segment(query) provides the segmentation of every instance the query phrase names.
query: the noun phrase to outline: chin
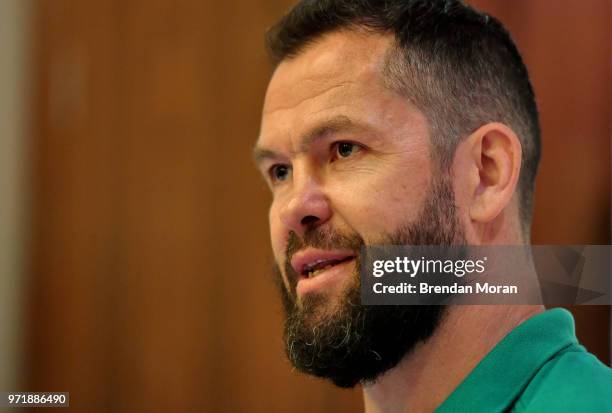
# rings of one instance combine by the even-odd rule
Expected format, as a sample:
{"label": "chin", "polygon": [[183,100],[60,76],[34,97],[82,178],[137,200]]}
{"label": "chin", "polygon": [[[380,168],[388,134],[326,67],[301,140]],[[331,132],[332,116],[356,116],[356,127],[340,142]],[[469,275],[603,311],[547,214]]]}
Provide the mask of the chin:
{"label": "chin", "polygon": [[344,291],[327,291],[322,293],[307,293],[300,297],[298,304],[298,308],[304,315],[304,320],[308,325],[312,326],[316,323],[318,323],[325,319],[333,318],[342,308],[343,297],[347,293]]}

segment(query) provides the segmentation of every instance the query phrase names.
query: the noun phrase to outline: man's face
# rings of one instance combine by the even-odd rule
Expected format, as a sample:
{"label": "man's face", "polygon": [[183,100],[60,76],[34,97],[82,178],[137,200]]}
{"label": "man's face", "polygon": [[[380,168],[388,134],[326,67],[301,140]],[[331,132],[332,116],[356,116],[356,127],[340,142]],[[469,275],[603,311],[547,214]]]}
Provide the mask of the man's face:
{"label": "man's face", "polygon": [[[390,37],[358,34],[350,32],[335,32],[322,38],[294,59],[281,62],[270,83],[265,100],[259,146],[269,151],[259,164],[272,189],[273,199],[269,214],[272,247],[276,261],[282,269],[286,268],[286,250],[291,232],[301,238],[309,228],[317,227],[322,231],[357,234],[368,244],[376,242],[382,235],[391,233],[417,216],[427,191],[432,169],[427,123],[421,112],[409,105],[407,100],[383,86],[382,72],[385,53],[392,42]],[[330,307],[354,274],[354,261],[350,260],[331,268],[310,279],[300,273],[298,280],[293,280],[283,271],[283,280],[288,289],[295,284],[298,303],[309,293],[326,293]],[[320,259],[341,260],[353,252],[343,249],[323,254],[319,251],[299,251],[294,255],[296,272],[301,272],[304,264]]]}
{"label": "man's face", "polygon": [[312,374],[330,378],[339,385],[350,386],[360,381],[373,379],[392,366],[420,340],[427,338],[433,331],[441,313],[441,308],[388,308],[368,309],[359,305],[359,247],[365,244],[424,244],[452,242],[460,237],[453,212],[454,201],[450,181],[436,172],[431,159],[427,119],[407,99],[387,88],[383,81],[385,55],[392,43],[392,37],[341,31],[325,35],[294,58],[282,62],[274,73],[265,98],[260,138],[255,151],[259,166],[272,190],[273,200],[269,213],[271,240],[287,314],[285,332],[288,356],[297,367]]}

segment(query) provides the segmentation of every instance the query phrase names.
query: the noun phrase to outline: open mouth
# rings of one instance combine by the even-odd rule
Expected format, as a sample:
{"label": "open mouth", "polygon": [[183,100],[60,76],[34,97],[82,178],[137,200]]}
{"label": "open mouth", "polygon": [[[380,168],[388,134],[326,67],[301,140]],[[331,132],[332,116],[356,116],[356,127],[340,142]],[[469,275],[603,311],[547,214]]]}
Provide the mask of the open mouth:
{"label": "open mouth", "polygon": [[317,291],[332,289],[345,278],[353,273],[350,267],[356,258],[355,252],[349,249],[328,250],[313,248],[306,248],[295,253],[290,260],[290,264],[294,271],[299,277],[297,280],[296,289],[298,295],[302,295]]}
{"label": "open mouth", "polygon": [[354,259],[354,256],[348,256],[338,259],[323,259],[317,260],[313,262],[305,264],[301,272],[302,276],[309,279],[315,277],[325,271],[335,266],[349,261]]}

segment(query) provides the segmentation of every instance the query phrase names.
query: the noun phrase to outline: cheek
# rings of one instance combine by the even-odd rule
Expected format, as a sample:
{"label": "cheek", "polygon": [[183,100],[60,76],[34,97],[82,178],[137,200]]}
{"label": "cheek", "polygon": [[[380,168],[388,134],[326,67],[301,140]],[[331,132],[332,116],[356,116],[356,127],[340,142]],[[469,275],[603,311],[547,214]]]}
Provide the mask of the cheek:
{"label": "cheek", "polygon": [[421,206],[427,194],[429,178],[429,166],[425,164],[420,170],[403,168],[396,168],[367,176],[362,176],[358,179],[353,179],[348,182],[338,183],[334,188],[336,213],[340,214],[345,222],[367,241],[375,240],[382,235],[394,232],[398,227],[414,220],[421,211]]}
{"label": "cheek", "polygon": [[287,236],[286,231],[284,231],[280,221],[278,209],[277,205],[273,202],[269,210],[269,214],[268,218],[269,220],[270,236],[271,244],[275,260],[280,265],[284,256],[284,251],[286,243],[286,238]]}

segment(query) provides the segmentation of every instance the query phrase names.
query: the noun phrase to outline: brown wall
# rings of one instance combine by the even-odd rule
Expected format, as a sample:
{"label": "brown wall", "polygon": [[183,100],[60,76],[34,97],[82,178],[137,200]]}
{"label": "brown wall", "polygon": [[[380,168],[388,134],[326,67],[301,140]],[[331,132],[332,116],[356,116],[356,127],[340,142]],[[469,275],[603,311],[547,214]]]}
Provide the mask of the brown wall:
{"label": "brown wall", "polygon": [[[287,6],[289,1],[113,0],[98,2],[56,0],[35,2],[33,117],[32,215],[29,282],[28,381],[24,388],[34,391],[70,391],[73,410],[92,412],[213,412],[356,411],[361,405],[359,391],[339,391],[328,385],[292,372],[282,353],[280,308],[267,271],[270,264],[266,216],[269,197],[250,160],[250,148],[256,138],[262,98],[270,71],[262,46],[262,32]],[[610,41],[611,4],[606,0],[572,1],[480,1],[473,2],[501,18],[513,33],[531,71],[541,109],[544,137],[544,155],[538,185],[533,239],[535,243],[610,243]],[[580,337],[602,360],[609,362],[609,307],[575,308]]]}

